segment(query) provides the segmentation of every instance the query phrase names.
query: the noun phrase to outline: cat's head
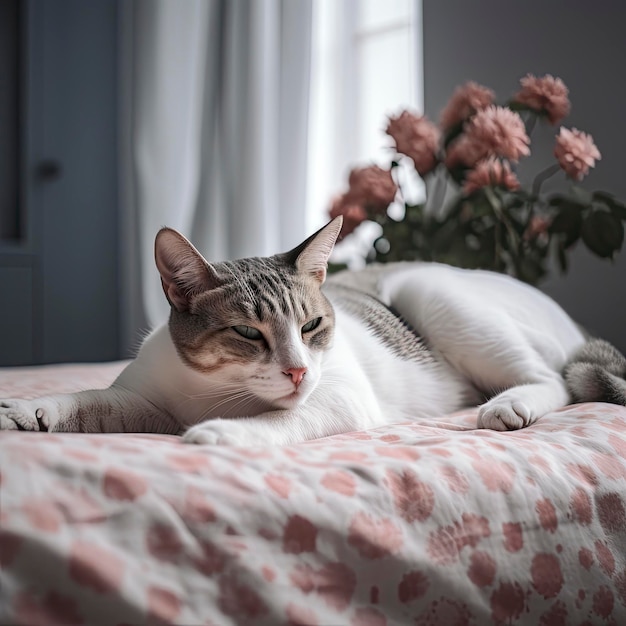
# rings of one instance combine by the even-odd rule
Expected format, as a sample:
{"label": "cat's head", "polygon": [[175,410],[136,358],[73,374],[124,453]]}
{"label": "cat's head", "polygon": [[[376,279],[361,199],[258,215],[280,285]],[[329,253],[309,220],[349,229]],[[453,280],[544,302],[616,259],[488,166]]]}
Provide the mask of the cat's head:
{"label": "cat's head", "polygon": [[185,364],[223,386],[224,391],[241,394],[242,401],[255,399],[275,408],[292,408],[305,400],[320,380],[322,354],[330,347],[334,332],[334,310],[320,289],[326,277],[327,262],[341,228],[341,218],[336,218],[290,252],[269,257],[214,263],[207,262],[191,243],[175,230],[164,228],[156,235],[155,256],[165,294],[171,306],[170,332],[179,356]]}

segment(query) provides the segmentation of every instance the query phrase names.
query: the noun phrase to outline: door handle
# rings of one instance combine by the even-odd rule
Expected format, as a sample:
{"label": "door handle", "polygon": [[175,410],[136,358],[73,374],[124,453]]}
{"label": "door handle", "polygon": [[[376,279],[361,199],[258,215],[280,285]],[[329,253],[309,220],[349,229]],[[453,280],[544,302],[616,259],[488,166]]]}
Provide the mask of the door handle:
{"label": "door handle", "polygon": [[43,159],[36,167],[36,175],[39,180],[46,182],[52,182],[61,178],[63,173],[63,168],[59,161],[52,159]]}

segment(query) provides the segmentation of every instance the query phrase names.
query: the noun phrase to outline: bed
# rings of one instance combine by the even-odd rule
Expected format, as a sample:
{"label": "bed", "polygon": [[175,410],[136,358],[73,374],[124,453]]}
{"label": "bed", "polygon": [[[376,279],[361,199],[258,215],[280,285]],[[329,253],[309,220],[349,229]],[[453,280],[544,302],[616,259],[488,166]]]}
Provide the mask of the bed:
{"label": "bed", "polygon": [[[260,624],[380,626],[405,624],[458,626],[470,624],[626,624],[626,408],[605,404],[582,404],[555,411],[525,430],[503,433],[475,429],[476,411],[470,410],[419,423],[407,423],[279,448],[187,446],[176,436],[123,434],[107,435],[0,432],[0,623],[49,626],[164,624],[203,625]],[[53,392],[108,386],[124,363],[0,369],[0,397],[31,397]]]}

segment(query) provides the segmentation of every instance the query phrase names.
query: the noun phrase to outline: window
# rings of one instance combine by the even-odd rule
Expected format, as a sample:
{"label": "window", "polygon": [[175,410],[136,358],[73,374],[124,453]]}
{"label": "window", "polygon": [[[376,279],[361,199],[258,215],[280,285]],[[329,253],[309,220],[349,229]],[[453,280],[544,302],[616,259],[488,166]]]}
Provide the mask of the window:
{"label": "window", "polygon": [[309,231],[318,228],[327,220],[327,210],[332,197],[346,189],[348,171],[357,164],[389,163],[389,138],[385,135],[386,117],[405,108],[423,111],[423,95],[421,33],[421,0],[315,0],[313,7],[314,14],[310,125],[309,129],[308,202],[307,213]]}

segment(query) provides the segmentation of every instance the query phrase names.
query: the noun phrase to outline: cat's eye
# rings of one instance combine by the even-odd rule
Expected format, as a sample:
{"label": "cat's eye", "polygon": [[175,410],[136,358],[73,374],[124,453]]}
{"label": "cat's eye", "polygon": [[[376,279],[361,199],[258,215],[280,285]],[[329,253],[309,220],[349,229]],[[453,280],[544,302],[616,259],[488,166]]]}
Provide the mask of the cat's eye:
{"label": "cat's eye", "polygon": [[232,327],[238,334],[248,339],[255,340],[259,340],[264,338],[261,332],[255,328],[249,326],[243,325],[238,325]]}
{"label": "cat's eye", "polygon": [[302,332],[305,333],[309,332],[317,328],[320,324],[322,320],[322,317],[318,317],[310,321],[301,328]]}

